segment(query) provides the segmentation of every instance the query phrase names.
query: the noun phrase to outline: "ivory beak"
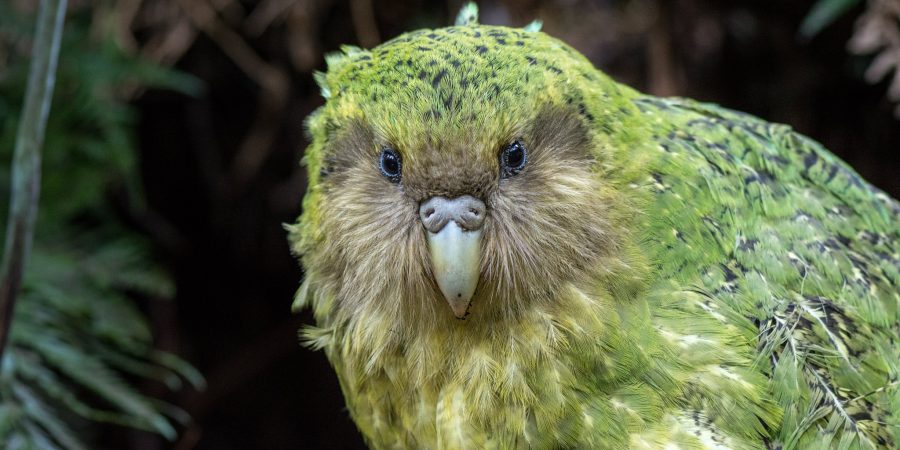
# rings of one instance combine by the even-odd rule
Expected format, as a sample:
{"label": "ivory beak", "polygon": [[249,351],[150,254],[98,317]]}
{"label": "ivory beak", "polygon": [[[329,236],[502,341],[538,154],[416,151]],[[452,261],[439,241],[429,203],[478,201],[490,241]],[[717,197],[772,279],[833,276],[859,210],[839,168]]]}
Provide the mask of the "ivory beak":
{"label": "ivory beak", "polygon": [[480,245],[481,237],[481,229],[471,231],[463,230],[456,222],[451,220],[437,233],[427,232],[427,236],[434,277],[441,291],[448,302],[455,316],[461,320],[465,317],[479,278],[481,249]]}

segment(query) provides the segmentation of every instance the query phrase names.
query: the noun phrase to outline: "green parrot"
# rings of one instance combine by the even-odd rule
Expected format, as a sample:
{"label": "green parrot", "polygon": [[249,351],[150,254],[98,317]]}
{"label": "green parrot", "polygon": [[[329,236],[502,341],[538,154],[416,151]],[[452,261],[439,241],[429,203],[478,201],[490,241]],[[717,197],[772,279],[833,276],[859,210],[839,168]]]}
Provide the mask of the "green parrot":
{"label": "green parrot", "polygon": [[819,144],[789,128],[711,104],[645,95],[610,79],[575,50],[531,26],[521,29],[477,24],[477,9],[469,4],[452,27],[409,32],[368,51],[352,47],[327,57],[328,72],[316,75],[327,103],[307,119],[311,142],[305,153],[309,184],[298,223],[288,226],[292,250],[301,257],[306,274],[293,306],[312,309],[316,323],[301,333],[310,346],[324,351],[337,374],[350,413],[369,446],[376,448],[820,449],[895,448],[900,444],[900,294],[900,204],[868,183]]}

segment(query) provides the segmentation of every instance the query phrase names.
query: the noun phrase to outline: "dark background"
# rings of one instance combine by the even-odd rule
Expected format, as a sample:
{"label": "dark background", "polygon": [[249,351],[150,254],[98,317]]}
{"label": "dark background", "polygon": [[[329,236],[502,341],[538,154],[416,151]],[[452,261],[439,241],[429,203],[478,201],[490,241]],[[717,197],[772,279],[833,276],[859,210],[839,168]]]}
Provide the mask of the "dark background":
{"label": "dark background", "polygon": [[[345,409],[337,382],[323,354],[298,346],[297,329],[312,321],[309,312],[292,316],[289,305],[303,274],[288,249],[282,224],[292,222],[299,215],[306,177],[299,163],[306,143],[303,119],[322,102],[312,78],[313,70],[325,70],[323,53],[337,50],[342,43],[368,47],[412,29],[450,24],[462,2],[388,1],[306,1],[175,0],[142,3],[134,27],[135,42],[160,61],[204,80],[205,92],[196,98],[154,89],[137,98],[142,176],[152,212],[143,226],[163,250],[177,280],[177,300],[152,303],[149,312],[160,346],[185,357],[206,375],[209,385],[206,391],[169,394],[152,383],[145,388],[188,410],[195,420],[174,445],[144,433],[109,430],[114,442],[135,448],[224,449],[358,448],[363,444]],[[511,0],[481,2],[481,23],[521,26],[536,18],[544,19],[544,31],[569,43],[617,80],[653,94],[686,96],[753,113],[771,121],[786,123],[822,142],[875,184],[896,197],[900,191],[896,153],[900,146],[900,122],[891,114],[894,106],[886,97],[887,82],[871,85],[862,76],[873,57],[849,54],[846,49],[864,1],[812,39],[799,38],[798,30],[813,1],[732,1],[668,0],[650,1]]]}

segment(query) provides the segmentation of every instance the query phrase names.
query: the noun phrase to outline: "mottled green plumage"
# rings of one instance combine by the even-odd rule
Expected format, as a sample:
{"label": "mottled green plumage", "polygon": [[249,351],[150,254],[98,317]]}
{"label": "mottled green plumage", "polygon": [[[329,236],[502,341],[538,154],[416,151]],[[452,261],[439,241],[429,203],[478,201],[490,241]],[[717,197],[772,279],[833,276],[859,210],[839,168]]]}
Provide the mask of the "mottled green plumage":
{"label": "mottled green plumage", "polygon": [[[340,379],[349,410],[369,444],[379,448],[891,448],[900,440],[898,309],[900,207],[816,143],[784,127],[708,104],[646,96],[612,81],[567,45],[537,31],[478,25],[464,10],[456,27],[408,33],[369,51],[352,48],[328,58],[329,72],[318,77],[327,103],[308,120],[313,141],[306,153],[310,181],[302,218],[290,229],[293,246],[307,270],[295,307],[312,306],[318,326],[304,330],[310,344],[325,351]],[[417,207],[424,198],[468,194],[483,199],[488,206],[480,281],[466,320],[456,320],[434,285]],[[500,178],[497,153],[509,139],[521,139],[529,149],[528,167],[517,177]],[[394,185],[379,174],[377,157],[386,144],[403,154],[403,182]]]}

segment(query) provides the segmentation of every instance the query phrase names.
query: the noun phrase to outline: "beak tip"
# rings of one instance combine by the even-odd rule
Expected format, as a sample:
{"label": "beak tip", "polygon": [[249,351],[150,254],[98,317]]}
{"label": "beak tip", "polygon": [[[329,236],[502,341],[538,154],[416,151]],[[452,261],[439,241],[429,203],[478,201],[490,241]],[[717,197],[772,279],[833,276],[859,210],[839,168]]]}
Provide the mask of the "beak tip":
{"label": "beak tip", "polygon": [[462,300],[462,294],[457,294],[457,297],[450,300],[449,302],[452,310],[457,319],[464,320],[468,313],[468,309],[470,305],[470,299]]}

